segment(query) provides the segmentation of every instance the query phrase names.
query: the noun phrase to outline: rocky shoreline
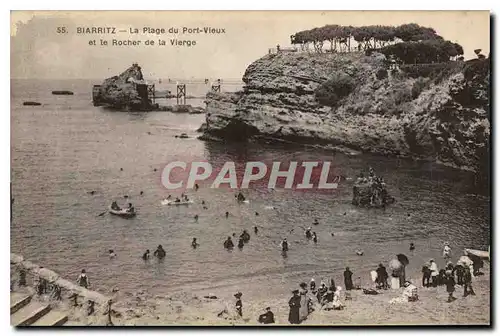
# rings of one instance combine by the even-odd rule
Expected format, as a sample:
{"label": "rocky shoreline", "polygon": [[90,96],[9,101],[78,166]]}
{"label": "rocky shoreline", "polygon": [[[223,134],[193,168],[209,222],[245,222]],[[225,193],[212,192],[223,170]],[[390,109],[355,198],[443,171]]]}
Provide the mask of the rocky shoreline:
{"label": "rocky shoreline", "polygon": [[[374,53],[367,57],[364,53],[332,54],[283,53],[264,56],[250,65],[243,76],[245,85],[242,91],[233,93],[208,93],[206,97],[207,115],[201,140],[254,141],[278,140],[321,147],[348,153],[370,152],[388,156],[394,156],[431,161],[466,170],[487,172],[489,164],[489,143],[490,133],[489,110],[489,59],[464,62],[450,62],[442,66],[442,70],[430,75],[411,76],[403,69],[387,70],[385,55]],[[317,100],[316,93],[322,84],[340,75],[353,77],[356,84],[352,91],[345,97],[335,102],[335,106],[324,106]]]}

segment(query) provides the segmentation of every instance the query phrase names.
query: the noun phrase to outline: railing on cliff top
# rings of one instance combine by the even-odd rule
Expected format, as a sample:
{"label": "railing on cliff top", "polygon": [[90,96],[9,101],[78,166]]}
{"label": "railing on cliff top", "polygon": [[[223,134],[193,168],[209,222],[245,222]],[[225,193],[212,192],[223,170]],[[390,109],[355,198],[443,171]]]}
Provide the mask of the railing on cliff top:
{"label": "railing on cliff top", "polygon": [[[87,315],[101,314],[108,316],[107,325],[113,325],[111,318],[112,311],[111,306],[113,302],[111,298],[77,285],[61,277],[57,273],[26,260],[21,255],[11,254],[10,261],[11,266],[17,273],[17,277],[11,277],[11,291],[13,291],[15,286],[22,288],[30,286],[34,288],[36,294],[49,294],[49,299],[57,301],[69,300],[74,307],[79,306],[79,300],[82,304],[81,307],[86,310]],[[32,282],[28,285],[27,276],[31,276]]]}

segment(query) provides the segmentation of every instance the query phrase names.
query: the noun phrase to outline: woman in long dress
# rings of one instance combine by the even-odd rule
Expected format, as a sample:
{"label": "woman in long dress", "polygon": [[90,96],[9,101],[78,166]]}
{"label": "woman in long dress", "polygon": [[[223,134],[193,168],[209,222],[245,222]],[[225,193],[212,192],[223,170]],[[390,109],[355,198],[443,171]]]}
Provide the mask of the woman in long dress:
{"label": "woman in long dress", "polygon": [[299,294],[299,290],[295,290],[291,293],[293,293],[293,295],[288,302],[290,310],[289,311],[289,317],[288,319],[291,324],[299,324],[300,322],[300,317],[299,310],[301,306],[300,303],[301,298]]}
{"label": "woman in long dress", "polygon": [[309,312],[309,297],[306,283],[301,283],[300,286],[301,289],[299,291],[300,298],[300,302],[299,317],[300,321],[307,319]]}

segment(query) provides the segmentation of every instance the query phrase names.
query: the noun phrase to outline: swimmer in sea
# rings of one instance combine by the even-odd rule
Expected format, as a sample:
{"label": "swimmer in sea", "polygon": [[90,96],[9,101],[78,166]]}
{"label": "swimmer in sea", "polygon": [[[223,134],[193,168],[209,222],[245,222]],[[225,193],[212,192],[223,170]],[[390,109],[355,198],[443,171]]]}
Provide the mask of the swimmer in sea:
{"label": "swimmer in sea", "polygon": [[318,219],[316,217],[313,223],[313,225],[318,225],[319,223]]}
{"label": "swimmer in sea", "polygon": [[146,261],[149,260],[150,256],[150,251],[148,248],[144,254],[143,253],[142,259]]}
{"label": "swimmer in sea", "polygon": [[258,228],[256,225],[254,228],[254,233],[257,234],[258,232]]}
{"label": "swimmer in sea", "polygon": [[225,215],[226,218],[228,218],[229,214],[229,212],[226,212]]}
{"label": "swimmer in sea", "polygon": [[199,245],[197,242],[197,238],[193,238],[191,245],[195,250]]}
{"label": "swimmer in sea", "polygon": [[199,216],[197,215],[194,216],[195,221],[198,221]]}

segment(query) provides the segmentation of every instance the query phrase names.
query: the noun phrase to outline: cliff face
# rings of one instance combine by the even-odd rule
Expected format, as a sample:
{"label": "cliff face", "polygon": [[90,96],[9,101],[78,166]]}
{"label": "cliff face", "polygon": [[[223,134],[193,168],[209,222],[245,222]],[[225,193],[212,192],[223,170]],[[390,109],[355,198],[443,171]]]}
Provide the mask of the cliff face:
{"label": "cliff face", "polygon": [[[385,57],[378,53],[368,56],[358,53],[340,54],[279,53],[265,56],[249,66],[243,77],[245,86],[242,92],[216,94],[211,92],[207,96],[207,123],[204,135],[232,140],[247,140],[252,138],[269,137],[305,143],[346,147],[350,149],[431,160],[468,170],[484,170],[489,164],[489,60],[478,60],[470,63],[454,62],[433,73],[420,76],[410,76],[406,70],[387,70]],[[352,79],[353,87],[340,85],[339,94],[326,103],[324,99],[318,99],[319,93],[338,78]]]}
{"label": "cliff face", "polygon": [[138,64],[133,64],[132,66],[119,75],[107,79],[103,82],[94,98],[94,102],[96,102],[100,105],[104,105],[115,109],[124,110],[147,110],[151,109],[151,102],[148,98],[147,91],[147,87],[145,84],[141,68]]}

